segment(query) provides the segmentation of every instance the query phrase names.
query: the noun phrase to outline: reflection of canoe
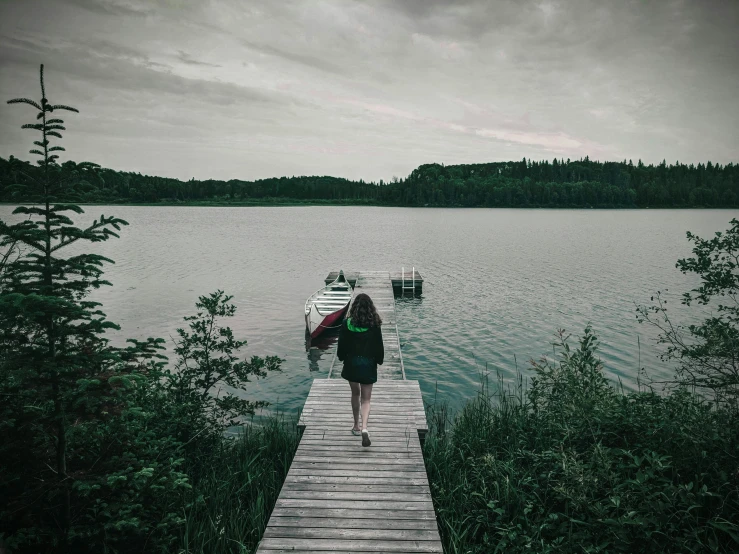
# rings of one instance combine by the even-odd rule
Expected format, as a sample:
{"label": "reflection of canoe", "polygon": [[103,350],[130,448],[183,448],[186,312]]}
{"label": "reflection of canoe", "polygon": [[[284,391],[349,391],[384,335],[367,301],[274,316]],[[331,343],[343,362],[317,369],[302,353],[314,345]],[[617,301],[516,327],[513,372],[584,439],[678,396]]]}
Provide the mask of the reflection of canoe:
{"label": "reflection of canoe", "polygon": [[305,345],[306,351],[314,350],[318,350],[322,352],[329,350],[336,346],[338,339],[339,329],[337,326],[336,328],[326,329],[318,336],[312,339],[309,331],[306,327],[305,336]]}
{"label": "reflection of canoe", "polygon": [[352,288],[346,280],[342,271],[340,271],[337,279],[325,287],[317,291],[307,299],[305,306],[305,314],[306,324],[311,338],[315,338],[326,329],[336,326],[345,313],[352,296]]}
{"label": "reflection of canoe", "polygon": [[[327,329],[322,334],[315,338],[311,338],[306,328],[306,349],[310,372],[318,372],[322,370],[321,365],[325,363],[331,364],[330,354],[332,354],[338,340],[339,329]],[[324,354],[328,360],[323,360]],[[323,368],[327,371],[328,367]]]}

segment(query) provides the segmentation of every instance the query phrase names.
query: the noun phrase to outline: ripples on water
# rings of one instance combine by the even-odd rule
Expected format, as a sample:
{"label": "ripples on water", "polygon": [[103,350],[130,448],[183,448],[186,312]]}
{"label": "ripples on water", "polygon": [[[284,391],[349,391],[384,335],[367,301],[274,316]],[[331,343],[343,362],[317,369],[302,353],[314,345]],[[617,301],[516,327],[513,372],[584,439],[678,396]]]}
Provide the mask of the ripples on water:
{"label": "ripples on water", "polygon": [[[420,380],[427,401],[436,393],[457,407],[477,390],[480,372],[486,369],[512,379],[517,367],[525,373],[529,359],[552,353],[551,340],[560,326],[573,334],[573,343],[589,321],[601,342],[600,354],[610,377],[633,389],[638,365],[637,335],[641,338],[641,363],[655,379],[673,374],[657,357],[653,330],[636,322],[634,303],[648,303],[653,292],[670,288],[676,313],[680,312],[679,295],[697,283],[674,268],[677,259],[692,254],[684,233],[689,230],[705,238],[728,227],[737,210],[690,210],[660,211],[432,209],[353,207],[260,207],[246,208],[89,206],[80,223],[102,214],[120,216],[132,224],[122,230],[122,238],[91,246],[97,252],[117,261],[105,274],[114,286],[95,293],[111,320],[123,326],[114,341],[151,336],[174,337],[183,317],[194,313],[196,297],[221,289],[234,296],[238,314],[229,323],[237,337],[248,339],[247,356],[273,354],[286,358],[283,372],[250,384],[248,397],[266,399],[284,411],[294,413],[302,405],[313,378],[326,376],[333,354],[335,336],[306,353],[303,304],[331,270],[398,270],[415,266],[425,279],[423,298],[397,300],[398,323],[407,377]],[[8,221],[12,207],[0,206],[0,217]]]}

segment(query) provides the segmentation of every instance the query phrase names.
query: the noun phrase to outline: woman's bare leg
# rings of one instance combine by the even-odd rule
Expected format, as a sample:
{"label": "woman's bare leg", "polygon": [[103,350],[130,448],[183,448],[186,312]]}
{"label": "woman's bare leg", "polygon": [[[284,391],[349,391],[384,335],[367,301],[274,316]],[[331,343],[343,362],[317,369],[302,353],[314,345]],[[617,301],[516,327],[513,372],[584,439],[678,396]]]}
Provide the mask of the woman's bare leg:
{"label": "woman's bare leg", "polygon": [[362,429],[367,429],[368,425],[368,421],[370,410],[370,403],[373,384],[361,384],[361,403],[362,425]]}
{"label": "woman's bare leg", "polygon": [[360,431],[359,421],[360,405],[360,384],[355,382],[350,381],[351,393],[352,393],[351,400],[354,421],[354,425],[353,429]]}

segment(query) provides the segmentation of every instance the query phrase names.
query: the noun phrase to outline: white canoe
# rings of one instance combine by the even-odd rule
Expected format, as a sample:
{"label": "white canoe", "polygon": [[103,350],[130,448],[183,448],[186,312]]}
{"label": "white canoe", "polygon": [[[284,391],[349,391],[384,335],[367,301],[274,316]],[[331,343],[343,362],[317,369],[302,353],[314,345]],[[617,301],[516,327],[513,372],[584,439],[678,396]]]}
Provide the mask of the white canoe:
{"label": "white canoe", "polygon": [[336,280],[316,292],[307,299],[305,306],[305,314],[306,324],[312,339],[328,328],[334,328],[338,326],[347,309],[352,297],[353,289],[346,280],[342,270]]}

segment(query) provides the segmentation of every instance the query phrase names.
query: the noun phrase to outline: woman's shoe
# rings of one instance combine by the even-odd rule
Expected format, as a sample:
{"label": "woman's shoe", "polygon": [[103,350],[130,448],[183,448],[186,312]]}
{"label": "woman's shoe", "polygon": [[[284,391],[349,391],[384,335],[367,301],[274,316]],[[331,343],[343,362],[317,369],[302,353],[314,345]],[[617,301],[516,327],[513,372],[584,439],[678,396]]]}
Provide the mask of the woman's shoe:
{"label": "woman's shoe", "polygon": [[362,433],[360,431],[353,428],[352,429],[351,431],[353,435],[358,436]]}
{"label": "woman's shoe", "polygon": [[363,447],[367,447],[371,445],[370,437],[369,433],[367,429],[363,429],[361,433],[362,435],[362,445]]}

